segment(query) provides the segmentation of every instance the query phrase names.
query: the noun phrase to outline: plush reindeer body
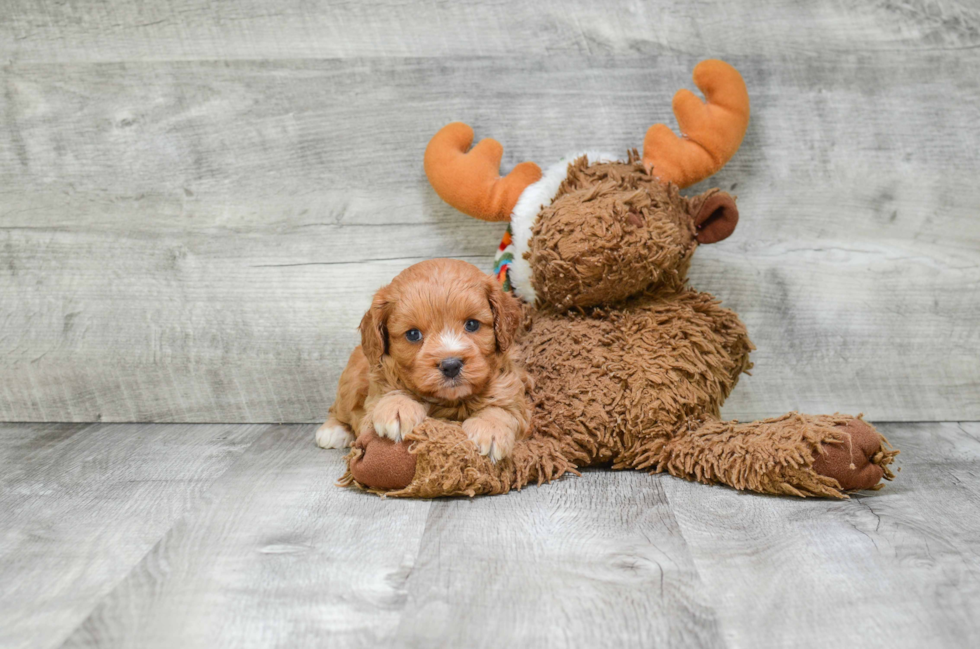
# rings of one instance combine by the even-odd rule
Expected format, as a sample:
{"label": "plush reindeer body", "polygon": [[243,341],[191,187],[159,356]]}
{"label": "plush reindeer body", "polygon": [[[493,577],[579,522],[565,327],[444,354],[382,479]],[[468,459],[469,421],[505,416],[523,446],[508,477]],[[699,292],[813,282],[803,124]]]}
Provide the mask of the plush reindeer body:
{"label": "plush reindeer body", "polygon": [[403,477],[389,495],[428,497],[457,494],[502,493],[531,482],[546,482],[584,465],[611,464],[613,468],[665,471],[684,478],[770,493],[843,497],[846,490],[875,487],[881,479],[893,477],[887,467],[895,454],[871,426],[852,416],[788,414],[774,419],[745,423],[720,420],[720,407],[750,363],[752,346],[743,323],[712,296],[689,288],[685,278],[697,245],[722,241],[734,231],[739,215],[733,198],[715,189],[688,199],[678,190],[711,175],[737,151],[748,122],[748,96],[741,78],[731,65],[707,60],[695,68],[695,83],[706,93],[706,105],[686,90],[675,95],[674,109],[685,138],[677,138],[663,125],[652,126],[645,139],[642,159],[634,150],[622,161],[596,153],[569,158],[543,173],[534,163],[522,163],[503,179],[496,174],[503,148],[493,140],[484,140],[468,152],[474,134],[465,124],[450,124],[434,136],[426,152],[425,169],[437,193],[458,209],[478,218],[510,221],[514,253],[508,281],[527,305],[517,355],[533,380],[530,397],[534,407],[531,438],[518,443],[512,457],[496,465],[479,455],[456,424],[429,419],[401,445],[369,434],[356,441],[346,482],[365,487],[392,486],[392,472]]}

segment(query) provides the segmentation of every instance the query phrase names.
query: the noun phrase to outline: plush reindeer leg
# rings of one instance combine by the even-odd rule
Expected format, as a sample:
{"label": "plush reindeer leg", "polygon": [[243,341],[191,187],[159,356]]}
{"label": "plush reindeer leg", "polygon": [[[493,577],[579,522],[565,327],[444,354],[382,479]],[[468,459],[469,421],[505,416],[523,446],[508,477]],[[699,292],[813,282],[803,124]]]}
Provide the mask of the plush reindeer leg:
{"label": "plush reindeer leg", "polygon": [[532,483],[550,482],[567,472],[576,472],[574,466],[562,453],[557,441],[544,438],[532,438],[518,441],[510,457],[495,463],[486,456],[480,455],[477,446],[469,439],[459,424],[436,419],[429,419],[417,427],[400,443],[379,437],[371,431],[364,432],[354,443],[348,459],[348,471],[339,483],[344,486],[355,486],[386,496],[427,498],[449,496],[506,493]]}
{"label": "plush reindeer leg", "polygon": [[790,413],[778,418],[746,423],[711,419],[686,425],[672,437],[642,440],[630,455],[632,468],[669,472],[674,476],[709,484],[718,483],[762,493],[846,498],[846,491],[881,488],[880,479],[891,480],[894,476],[888,467],[897,453],[874,428],[860,419],[845,415],[809,415]]}

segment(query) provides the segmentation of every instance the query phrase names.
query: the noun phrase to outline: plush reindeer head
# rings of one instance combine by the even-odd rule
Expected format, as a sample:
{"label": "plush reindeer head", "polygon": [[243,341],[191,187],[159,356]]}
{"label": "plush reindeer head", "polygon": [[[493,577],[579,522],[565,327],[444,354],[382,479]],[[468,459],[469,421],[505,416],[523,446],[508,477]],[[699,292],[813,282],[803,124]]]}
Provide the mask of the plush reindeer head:
{"label": "plush reindeer head", "polygon": [[708,99],[705,104],[687,89],[676,92],[672,106],[683,136],[678,137],[661,123],[650,128],[645,136],[642,159],[634,149],[623,162],[604,154],[586,153],[564,159],[543,173],[534,162],[519,163],[505,178],[498,175],[503,149],[497,141],[487,138],[468,151],[473,139],[473,129],[462,123],[448,124],[433,137],[425,152],[425,170],[434,189],[446,202],[467,214],[488,221],[510,221],[515,256],[509,272],[517,294],[527,301],[560,309],[610,304],[661,286],[680,286],[697,244],[718,242],[732,234],[739,218],[733,197],[714,189],[692,198],[684,198],[678,191],[715,173],[736,153],[749,120],[749,99],[743,79],[734,68],[720,60],[707,60],[694,67],[694,81]]}

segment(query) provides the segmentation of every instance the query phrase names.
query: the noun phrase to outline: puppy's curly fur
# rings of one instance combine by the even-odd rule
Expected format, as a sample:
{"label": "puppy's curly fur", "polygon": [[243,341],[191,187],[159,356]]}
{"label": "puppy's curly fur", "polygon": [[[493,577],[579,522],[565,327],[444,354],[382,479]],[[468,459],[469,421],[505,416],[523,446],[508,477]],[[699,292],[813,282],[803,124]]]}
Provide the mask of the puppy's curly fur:
{"label": "puppy's curly fur", "polygon": [[521,322],[521,307],[515,298],[503,292],[499,284],[474,266],[458,260],[438,259],[415,264],[398,275],[390,284],[378,291],[360,326],[362,342],[352,354],[340,379],[336,401],[330,410],[331,417],[316,433],[317,444],[326,448],[349,446],[355,436],[369,430],[398,442],[428,417],[458,421],[482,454],[496,461],[509,456],[516,440],[527,436],[531,410],[526,398],[528,377],[512,357],[511,347]]}

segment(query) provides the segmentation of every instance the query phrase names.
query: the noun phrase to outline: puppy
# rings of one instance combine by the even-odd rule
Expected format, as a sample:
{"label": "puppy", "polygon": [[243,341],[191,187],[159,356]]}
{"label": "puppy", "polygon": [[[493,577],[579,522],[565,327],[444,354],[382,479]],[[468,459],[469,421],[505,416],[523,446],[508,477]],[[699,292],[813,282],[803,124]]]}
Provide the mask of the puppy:
{"label": "puppy", "polygon": [[348,447],[357,435],[371,428],[379,435],[398,441],[428,417],[456,420],[482,453],[496,462],[510,455],[516,440],[527,434],[531,414],[526,398],[527,377],[508,352],[520,327],[521,313],[517,300],[503,291],[495,279],[462,260],[436,259],[413,265],[398,275],[390,284],[378,291],[360,325],[361,345],[354,350],[339,381],[336,400],[330,410],[330,418],[316,432],[316,443],[322,448]]}

